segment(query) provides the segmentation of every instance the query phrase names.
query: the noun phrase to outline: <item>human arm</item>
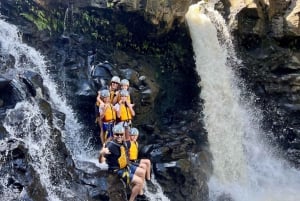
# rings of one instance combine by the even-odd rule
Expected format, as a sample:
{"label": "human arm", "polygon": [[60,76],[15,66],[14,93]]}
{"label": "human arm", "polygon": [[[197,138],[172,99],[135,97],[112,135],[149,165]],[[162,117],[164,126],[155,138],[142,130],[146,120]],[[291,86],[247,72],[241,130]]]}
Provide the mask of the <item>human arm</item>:
{"label": "human arm", "polygon": [[132,116],[135,116],[135,112],[133,108],[134,104],[131,104],[129,100],[127,99],[125,102],[125,104],[129,109]]}
{"label": "human arm", "polygon": [[106,157],[108,154],[112,154],[111,153],[107,147],[106,148],[104,144],[103,147],[100,151],[99,154],[99,158],[98,159],[99,163],[103,163],[106,161]]}
{"label": "human arm", "polygon": [[100,151],[100,156],[104,156],[108,154],[111,154],[110,150],[106,147],[103,147]]}
{"label": "human arm", "polygon": [[98,107],[99,106],[103,104],[103,101],[101,100],[100,91],[98,91],[96,100],[97,102]]}

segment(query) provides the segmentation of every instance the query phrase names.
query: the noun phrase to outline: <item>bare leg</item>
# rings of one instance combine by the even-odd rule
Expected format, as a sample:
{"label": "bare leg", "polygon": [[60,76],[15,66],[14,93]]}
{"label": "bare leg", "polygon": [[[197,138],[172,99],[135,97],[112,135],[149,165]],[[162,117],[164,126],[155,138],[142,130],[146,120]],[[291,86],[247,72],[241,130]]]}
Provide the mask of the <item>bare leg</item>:
{"label": "bare leg", "polygon": [[137,166],[135,173],[133,174],[137,175],[137,176],[142,178],[145,179],[146,171],[145,169],[138,167]]}
{"label": "bare leg", "polygon": [[142,164],[145,169],[146,171],[146,180],[150,180],[151,178],[151,163],[149,159],[141,159],[140,163],[140,167]]}
{"label": "bare leg", "polygon": [[103,131],[101,129],[100,133],[100,137],[102,145],[103,146],[104,146],[106,142],[105,137],[105,135]]}
{"label": "bare leg", "polygon": [[129,200],[130,201],[134,201],[136,197],[141,191],[143,187],[144,181],[144,179],[136,175],[134,175],[132,180],[131,182],[133,185],[131,192],[131,194]]}
{"label": "bare leg", "polygon": [[98,124],[98,125],[100,129],[100,138],[102,145],[102,147],[105,142],[103,128],[101,119],[99,117]]}

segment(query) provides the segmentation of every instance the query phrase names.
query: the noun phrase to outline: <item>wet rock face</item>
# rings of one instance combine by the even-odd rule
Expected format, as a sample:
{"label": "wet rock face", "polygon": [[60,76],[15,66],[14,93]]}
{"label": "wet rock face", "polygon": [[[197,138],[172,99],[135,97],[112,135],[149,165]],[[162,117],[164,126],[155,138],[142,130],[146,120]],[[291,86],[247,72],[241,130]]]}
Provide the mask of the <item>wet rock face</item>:
{"label": "wet rock face", "polygon": [[[300,32],[299,19],[298,13],[300,8],[299,5],[299,0],[293,1],[287,0],[262,1],[247,1],[247,3],[243,3],[239,1],[233,0],[229,0],[231,7],[232,13],[237,13],[237,20],[239,25],[236,27],[239,31],[250,34],[250,33],[257,34],[260,36],[270,36],[276,38],[282,38],[291,36],[295,37],[299,36]],[[224,5],[229,2],[224,1]]]}
{"label": "wet rock face", "polygon": [[122,9],[128,12],[138,12],[145,16],[145,19],[155,25],[159,26],[160,28],[159,32],[165,33],[171,29],[175,21],[179,21],[180,23],[184,22],[184,16],[189,6],[194,1],[184,0],[161,1],[151,0],[130,0],[124,1],[120,0],[118,1],[112,1],[113,7],[117,8]]}
{"label": "wet rock face", "polygon": [[[131,38],[137,41],[141,41],[144,46],[138,46],[130,40],[123,44],[114,43],[120,39],[128,39],[132,33],[138,33],[140,25],[145,22],[133,15],[126,15],[126,13],[117,13],[117,18],[110,12],[101,10],[92,12],[100,16],[105,16],[109,13],[109,26],[104,19],[101,25],[108,29],[103,32],[108,33],[107,37],[90,40],[90,32],[86,35],[78,29],[78,33],[58,34],[51,38],[46,30],[40,32],[27,21],[22,21],[26,26],[26,33],[24,37],[26,41],[40,50],[51,62],[49,66],[49,72],[78,115],[78,120],[84,124],[87,138],[94,140],[95,147],[99,147],[99,133],[95,124],[95,116],[94,107],[97,90],[109,83],[112,75],[118,75],[129,80],[137,114],[134,120],[134,126],[140,129],[140,145],[148,148],[141,152],[141,155],[154,161],[153,167],[156,168],[155,163],[178,161],[181,165],[177,167],[169,167],[169,171],[164,172],[164,177],[158,177],[159,182],[164,182],[166,187],[173,183],[173,177],[178,176],[182,182],[188,176],[187,182],[181,184],[177,182],[171,190],[169,195],[183,199],[197,200],[206,196],[208,192],[206,188],[206,177],[197,177],[197,175],[189,175],[188,169],[193,166],[186,159],[188,152],[199,152],[194,148],[206,141],[204,133],[200,122],[193,120],[198,120],[199,112],[197,95],[199,91],[197,84],[198,78],[193,69],[192,50],[190,44],[185,42],[183,46],[176,44],[180,41],[190,40],[185,29],[174,30],[174,34],[168,35],[164,38],[154,37],[154,41],[144,41],[144,32]],[[71,189],[81,195],[78,199],[91,200],[106,200],[111,192],[103,187],[103,183],[107,184],[106,177],[102,174],[86,172],[92,168],[87,165],[74,170],[74,164],[62,141],[59,140],[61,136],[59,130],[52,128],[53,138],[56,142],[52,149],[56,156],[58,163],[49,164],[54,169],[52,174],[60,177],[50,177],[56,184],[62,179],[70,181]],[[64,124],[64,114],[54,109],[47,101],[48,91],[39,85],[40,81],[37,75],[29,72],[23,75],[21,81],[28,92],[28,96],[36,98],[44,118],[53,122],[53,117],[59,118],[61,128]],[[190,185],[202,184],[196,191],[201,192],[201,196],[189,193]],[[162,158],[151,155],[159,146],[163,152]],[[130,33],[126,32],[120,24],[131,25]],[[115,27],[127,34],[125,38],[118,32],[114,32]],[[122,195],[119,191],[114,200],[121,199]],[[43,99],[38,96],[38,91],[42,91]],[[131,23],[123,23],[124,19],[129,19]],[[189,98],[186,97],[185,91],[189,91]],[[82,10],[82,13],[87,13],[91,10]],[[2,8],[7,8],[5,4]],[[192,114],[191,106],[194,110]],[[69,199],[60,195],[64,199]],[[128,45],[125,49],[124,44]],[[173,190],[179,193],[175,194]]]}
{"label": "wet rock face", "polygon": [[[300,11],[299,0],[294,1],[288,0],[260,1],[247,1],[246,3],[236,0],[222,0],[228,13],[229,6],[232,13],[242,13],[245,17],[243,21],[239,20],[240,25],[238,30],[245,30],[245,27],[251,26],[252,31],[259,35],[264,34],[266,29],[272,32],[271,34],[275,37],[294,36],[299,36],[300,32],[298,11]],[[150,23],[158,27],[157,33],[165,33],[169,31],[175,23],[184,23],[184,16],[189,6],[190,5],[199,1],[181,0],[164,1],[150,0],[83,0],[74,0],[71,2],[67,2],[59,0],[36,0],[36,2],[47,9],[52,8],[58,5],[63,5],[67,7],[71,4],[76,8],[90,7],[101,8],[106,8],[128,12],[136,12],[143,16]],[[250,19],[254,22],[249,25],[249,20]]]}
{"label": "wet rock face", "polygon": [[[263,109],[264,117],[264,124],[263,126],[266,131],[272,131],[267,134],[271,141],[278,145],[282,148],[282,154],[296,166],[300,165],[299,154],[299,123],[296,117],[299,115],[299,99],[298,90],[299,68],[300,64],[298,59],[299,53],[299,24],[295,23],[300,18],[295,16],[294,12],[299,9],[297,5],[297,1],[279,1],[271,1],[270,4],[263,3],[257,4],[253,2],[247,5],[242,5],[242,9],[238,13],[236,17],[238,24],[236,32],[237,44],[240,50],[240,55],[246,67],[241,72],[250,87],[258,97],[256,102],[258,107]],[[289,18],[285,16],[294,16]]]}
{"label": "wet rock face", "polygon": [[89,7],[100,8],[106,8],[121,11],[129,12],[133,13],[137,13],[145,18],[145,20],[154,25],[158,27],[156,34],[160,34],[168,32],[172,27],[176,23],[184,23],[184,16],[190,4],[198,2],[195,0],[192,1],[188,0],[175,0],[169,1],[165,0],[161,1],[153,0],[74,0],[70,2],[63,1],[59,0],[36,0],[35,2],[47,9],[62,5],[67,7],[71,4],[76,8],[85,8]]}
{"label": "wet rock face", "polygon": [[216,9],[222,13],[227,20],[235,39],[234,42],[238,51],[238,56],[243,60],[243,68],[236,72],[247,82],[248,88],[252,90],[257,96],[255,102],[256,106],[262,110],[264,117],[262,126],[271,142],[282,148],[282,155],[289,160],[296,166],[299,167],[300,161],[298,157],[300,152],[299,147],[299,122],[297,121],[299,113],[299,97],[298,93],[299,89],[298,84],[300,63],[299,62],[299,18],[298,14],[299,8],[299,1],[287,1],[283,0],[267,1],[249,1],[245,2],[233,0],[223,0],[216,5]]}
{"label": "wet rock face", "polygon": [[[212,169],[210,153],[204,149],[207,137],[201,121],[201,104],[199,98],[198,78],[193,68],[194,64],[189,37],[183,29],[177,29],[173,26],[175,21],[182,23],[183,17],[190,1],[109,1],[105,5],[100,1],[49,1],[35,0],[45,8],[62,8],[59,16],[64,16],[70,2],[74,5],[74,26],[69,26],[66,33],[59,29],[54,35],[48,30],[39,32],[28,20],[23,19],[24,40],[41,50],[52,63],[49,71],[66,95],[72,106],[79,115],[78,119],[86,125],[87,135],[94,139],[97,146],[98,132],[94,123],[94,104],[97,90],[107,84],[113,74],[130,80],[137,114],[134,125],[140,129],[140,142],[143,149],[140,155],[151,158],[156,176],[167,194],[173,200],[207,200],[208,190],[206,182]],[[293,38],[297,31],[285,32],[285,26],[294,25],[298,23],[289,23],[281,16],[295,12],[293,20],[297,20],[296,7],[291,7],[294,2],[282,1],[282,7],[279,1],[273,1],[269,5],[262,1],[245,5],[234,2],[223,1],[219,8],[225,15],[231,6],[237,9],[235,33],[240,54],[245,64],[241,73],[258,96],[257,104],[264,107],[266,116],[265,127],[274,131],[275,137],[284,148],[289,159],[299,165],[299,114],[299,64],[298,39]],[[108,199],[106,190],[102,180],[106,176],[93,172],[85,172],[86,169],[93,169],[87,165],[76,171],[63,143],[58,141],[55,148],[62,149],[67,157],[59,156],[60,161],[66,159],[68,166],[62,171],[54,172],[69,180],[73,179],[84,185],[73,184],[72,188],[87,198],[98,200]],[[12,107],[23,97],[9,99],[3,98],[3,87],[10,94],[20,94],[12,90],[9,77],[0,79],[0,115],[6,115],[2,110],[7,105]],[[28,72],[22,80],[28,91],[28,96],[36,97],[41,86],[39,76]],[[46,98],[39,101],[44,117],[51,121],[53,115],[59,116],[63,128],[65,115],[51,108]],[[12,67],[15,59],[8,56],[4,60],[6,69]],[[4,138],[8,132],[0,124],[0,138]],[[59,131],[53,130],[55,140],[60,138]],[[20,15],[13,16],[16,12],[10,12],[10,18],[20,19]],[[194,161],[186,160],[192,158],[200,159],[202,166]],[[118,199],[122,199],[122,193],[117,193]],[[161,35],[152,33],[166,33],[165,37]],[[141,25],[148,25],[141,31]],[[45,97],[48,90],[42,90]],[[97,10],[101,6],[109,8]],[[1,6],[5,9],[6,0]],[[145,40],[151,35],[150,42]],[[140,19],[146,19],[151,25]],[[288,12],[289,7],[294,12]],[[64,17],[60,18],[62,24]],[[80,18],[83,16],[90,19]]]}
{"label": "wet rock face", "polygon": [[106,8],[107,6],[106,0],[89,0],[83,1],[85,0],[73,0],[69,2],[69,1],[58,0],[52,1],[54,0],[34,0],[36,3],[44,7],[52,8],[56,6],[65,5],[63,6],[68,6],[71,4],[72,4],[76,7],[87,7],[91,6],[99,8]]}
{"label": "wet rock face", "polygon": [[[258,47],[256,45],[252,51],[246,50],[245,53],[245,60],[248,64],[248,68],[245,69],[248,79],[254,80],[250,86],[257,95],[258,96],[257,103],[258,107],[263,108],[265,118],[264,119],[264,128],[268,131],[272,131],[269,137],[274,143],[274,141],[282,147],[283,155],[297,166],[300,164],[299,158],[297,159],[299,151],[299,122],[297,117],[299,114],[299,105],[298,84],[299,73],[298,68],[299,64],[295,65],[295,60],[291,59],[296,55],[297,55],[299,51],[283,46],[271,45],[272,50],[270,51],[269,47],[263,48],[259,47],[260,50],[256,52]],[[256,61],[250,60],[256,58]]]}
{"label": "wet rock face", "polygon": [[[7,182],[7,185],[3,192],[4,194],[1,195],[2,198],[13,199],[5,196],[7,196],[6,193],[14,189],[16,197],[18,197],[21,199],[27,200],[29,196],[33,200],[47,199],[47,193],[41,184],[37,173],[31,165],[28,164],[31,159],[27,152],[28,150],[24,147],[24,143],[16,140],[11,140],[7,141],[1,141],[0,145],[1,169],[1,178]],[[24,190],[24,193],[19,197],[19,193]]]}

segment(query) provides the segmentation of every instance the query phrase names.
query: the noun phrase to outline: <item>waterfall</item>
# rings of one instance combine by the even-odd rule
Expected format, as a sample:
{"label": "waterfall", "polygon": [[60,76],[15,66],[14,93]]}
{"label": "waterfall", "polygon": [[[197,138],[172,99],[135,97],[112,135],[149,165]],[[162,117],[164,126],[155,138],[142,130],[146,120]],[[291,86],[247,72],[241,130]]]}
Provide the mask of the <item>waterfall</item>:
{"label": "waterfall", "polygon": [[[29,101],[24,101],[17,104],[15,108],[8,111],[5,120],[4,124],[7,130],[11,134],[10,138],[14,138],[19,140],[25,143],[28,147],[28,151],[31,158],[32,159],[30,163],[33,167],[38,173],[41,181],[44,187],[47,187],[48,197],[49,200],[57,201],[60,200],[55,193],[62,189],[62,193],[67,191],[63,184],[57,185],[53,185],[50,178],[51,176],[51,170],[48,166],[52,163],[55,163],[55,159],[51,151],[51,147],[53,146],[53,142],[50,137],[52,134],[47,122],[43,117],[37,105],[27,102]],[[15,195],[18,197],[18,194]]]}
{"label": "waterfall", "polygon": [[[75,114],[62,93],[52,79],[48,72],[48,62],[38,51],[22,42],[22,36],[17,27],[6,22],[0,18],[0,47],[1,54],[13,57],[15,62],[13,68],[9,69],[5,73],[11,77],[15,78],[19,75],[28,70],[37,72],[42,76],[44,85],[49,88],[51,106],[62,112],[66,115],[65,125],[65,129],[61,131],[64,143],[69,150],[75,162],[82,161],[87,161],[92,162],[103,169],[108,166],[99,164],[97,159],[98,155],[98,151],[93,149],[93,146],[89,145],[87,137],[82,126],[78,121]],[[14,138],[24,142],[29,154],[32,159],[30,164],[39,175],[41,182],[48,194],[48,201],[59,201],[63,200],[60,195],[67,197],[77,196],[67,188],[68,184],[63,181],[59,184],[51,182],[53,173],[48,164],[55,164],[55,156],[52,152],[53,142],[50,136],[52,133],[47,121],[44,118],[38,106],[34,99],[29,99],[18,103],[14,108],[7,111],[4,121],[4,125],[10,136],[10,138]],[[158,189],[156,193],[146,192],[151,201],[170,201],[163,193],[163,191],[152,175],[154,182]],[[11,200],[19,198],[20,192],[12,192],[9,188],[1,189],[5,194],[1,194],[3,200]],[[0,188],[7,186],[7,177],[0,177]],[[53,119],[55,124],[60,119]]]}
{"label": "waterfall", "polygon": [[260,126],[261,122],[261,118],[259,110],[252,106],[253,97],[242,98],[241,94],[244,89],[243,84],[236,76],[233,69],[239,67],[239,61],[235,54],[230,35],[224,20],[213,8],[214,4],[200,2],[190,7],[186,15],[186,19],[188,24],[192,40],[195,57],[196,69],[201,79],[200,85],[202,90],[200,96],[204,101],[204,121],[208,136],[211,151],[213,155],[213,174],[209,182],[210,196],[210,200],[257,201],[295,201],[299,200],[300,192],[300,172],[292,167],[282,159],[278,158],[270,146],[264,140],[261,136],[265,135]]}
{"label": "waterfall", "polygon": [[[2,55],[12,56],[14,59],[14,66],[5,72],[9,77],[15,78],[27,70],[38,72],[42,76],[44,85],[48,87],[50,95],[50,101],[53,108],[66,114],[65,129],[61,131],[63,140],[66,146],[70,151],[75,162],[79,160],[88,160],[97,163],[97,158],[94,150],[90,150],[89,146],[85,139],[81,124],[77,120],[72,108],[68,105],[63,95],[59,94],[57,86],[51,78],[48,72],[48,63],[42,55],[33,48],[23,43],[21,38],[21,34],[16,26],[9,24],[0,18],[0,37],[1,51]],[[52,142],[49,136],[51,134],[48,122],[44,120],[38,106],[34,99],[29,99],[18,103],[13,109],[8,110],[4,121],[4,125],[11,138],[15,138],[25,143],[29,153],[32,158],[31,164],[40,176],[41,183],[47,190],[49,200],[54,201],[60,200],[56,194],[59,193],[71,196],[73,193],[69,191],[63,181],[59,184],[52,184],[50,180],[51,174],[50,163],[55,164],[55,155],[51,152]],[[19,195],[6,189],[4,197],[10,200]],[[5,178],[0,178],[1,186],[6,186],[5,182]],[[58,119],[53,119],[55,124]]]}
{"label": "waterfall", "polygon": [[87,144],[83,139],[84,132],[82,130],[82,125],[78,121],[72,109],[68,104],[63,94],[60,94],[56,84],[51,78],[48,72],[48,63],[44,57],[35,49],[23,43],[21,38],[21,34],[16,26],[10,24],[0,19],[0,24],[1,28],[0,33],[1,51],[8,55],[12,55],[15,59],[14,69],[8,69],[11,71],[10,74],[15,75],[22,74],[26,70],[32,70],[41,74],[44,83],[48,88],[49,90],[52,107],[66,114],[65,130],[62,132],[64,140],[67,146],[71,152],[75,160],[78,158],[82,158],[86,157],[86,152],[90,151]]}
{"label": "waterfall", "polygon": [[72,5],[68,5],[70,6],[66,9],[64,19],[64,31],[63,35],[66,36],[70,36],[68,35],[72,32],[73,22],[73,4],[70,4]]}

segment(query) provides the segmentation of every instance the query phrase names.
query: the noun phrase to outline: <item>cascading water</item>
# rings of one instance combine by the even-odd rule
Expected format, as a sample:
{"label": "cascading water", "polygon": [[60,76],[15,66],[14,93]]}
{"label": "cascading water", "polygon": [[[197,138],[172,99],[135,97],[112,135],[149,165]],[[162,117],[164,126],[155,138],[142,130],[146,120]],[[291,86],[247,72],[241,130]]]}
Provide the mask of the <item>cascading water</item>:
{"label": "cascading water", "polygon": [[[16,26],[7,23],[0,18],[0,37],[1,51],[3,55],[11,55],[15,62],[13,67],[5,73],[15,77],[28,70],[40,73],[43,79],[44,84],[48,87],[50,95],[52,106],[66,115],[65,129],[62,133],[64,142],[71,153],[74,160],[85,158],[86,159],[95,158],[97,157],[88,154],[87,144],[81,135],[85,133],[82,131],[81,126],[77,121],[72,109],[67,105],[66,101],[57,91],[57,87],[51,79],[47,71],[47,64],[43,56],[33,48],[22,43],[20,33]],[[4,121],[4,125],[11,138],[15,138],[25,143],[29,153],[32,158],[31,164],[40,176],[41,183],[46,188],[48,195],[48,199],[54,201],[59,200],[57,193],[73,194],[65,186],[64,181],[61,181],[61,184],[54,184],[50,181],[51,171],[49,164],[55,164],[55,156],[51,149],[53,143],[49,137],[51,133],[47,121],[42,117],[42,113],[34,99],[30,100],[26,100],[17,104],[14,109],[8,110]],[[10,193],[8,189],[5,196],[8,198],[15,198],[16,194]],[[5,186],[5,180],[0,180],[2,186]],[[21,114],[21,121],[19,118]]]}
{"label": "cascading water", "polygon": [[65,13],[64,22],[64,31],[63,35],[66,36],[67,36],[72,32],[73,20],[73,5],[68,5],[70,6],[66,9]]}
{"label": "cascading water", "polygon": [[0,19],[0,24],[1,28],[0,33],[1,51],[8,55],[12,55],[15,59],[14,69],[10,69],[11,74],[15,75],[22,74],[24,71],[29,70],[34,71],[40,73],[42,77],[44,82],[47,86],[49,90],[50,96],[51,101],[56,109],[66,114],[66,128],[64,133],[63,131],[63,136],[69,149],[72,153],[75,158],[80,155],[87,151],[86,145],[81,137],[81,130],[82,126],[77,120],[72,108],[69,107],[63,95],[58,93],[57,87],[50,77],[47,71],[47,63],[43,56],[37,51],[33,48],[23,43],[21,39],[20,33],[17,27],[10,24]]}
{"label": "cascading water", "polygon": [[60,188],[67,192],[63,185],[54,186],[50,179],[51,175],[49,166],[55,159],[51,152],[51,148],[54,144],[50,137],[52,132],[48,126],[47,120],[44,119],[37,105],[26,101],[23,102],[18,103],[14,109],[8,111],[5,121],[5,126],[10,135],[11,138],[17,139],[25,143],[28,147],[29,153],[32,159],[31,164],[35,170],[37,170],[40,176],[40,179],[43,185],[47,187],[47,189],[49,200],[60,200],[55,194]]}
{"label": "cascading water", "polygon": [[213,155],[213,160],[214,172],[209,182],[210,194],[210,200],[259,201],[298,201],[300,194],[300,172],[289,166],[286,162],[281,159],[277,158],[272,150],[264,141],[260,136],[264,135],[260,127],[260,119],[259,111],[251,106],[251,97],[249,97],[250,101],[246,102],[241,96],[241,89],[237,86],[243,86],[234,74],[232,68],[237,67],[238,61],[231,43],[230,35],[223,19],[213,8],[214,4],[203,3],[199,3],[190,7],[186,15],[187,22],[189,27],[194,49],[197,71],[201,79],[201,97],[204,101],[204,117],[205,127],[208,133],[208,137],[211,151]]}
{"label": "cascading water", "polygon": [[[51,78],[47,71],[47,63],[42,55],[37,51],[22,42],[20,33],[17,27],[6,22],[0,18],[0,35],[1,53],[4,55],[11,55],[15,61],[14,66],[5,73],[13,77],[21,75],[28,70],[38,72],[42,76],[44,85],[48,86],[52,107],[62,112],[66,115],[65,125],[65,129],[61,131],[64,142],[66,146],[70,151],[74,161],[90,161],[103,168],[107,167],[98,164],[97,157],[97,150],[93,150],[93,146],[89,146],[88,141],[84,136],[85,132],[83,131],[82,126],[77,120],[72,108],[68,106],[63,94],[59,94],[57,86]],[[50,180],[54,176],[49,164],[55,167],[55,155],[51,150],[53,146],[53,142],[50,136],[52,134],[48,124],[34,99],[19,102],[13,109],[8,110],[4,121],[4,125],[10,136],[10,138],[14,138],[24,142],[32,159],[31,165],[39,175],[41,182],[48,194],[48,200],[53,201],[58,201],[63,200],[60,195],[71,197],[76,197],[72,191],[67,188],[65,182],[61,179],[60,184],[54,183]],[[146,192],[151,201],[168,201],[169,199],[164,195],[160,186],[153,177],[155,183],[158,188],[158,192],[154,194]],[[7,188],[1,190],[5,193],[1,195],[4,200],[11,200],[19,198],[20,192],[16,193]],[[3,177],[0,180],[1,188],[6,186],[7,178]],[[60,119],[54,119],[55,124]],[[23,94],[25,100],[26,94]]]}

